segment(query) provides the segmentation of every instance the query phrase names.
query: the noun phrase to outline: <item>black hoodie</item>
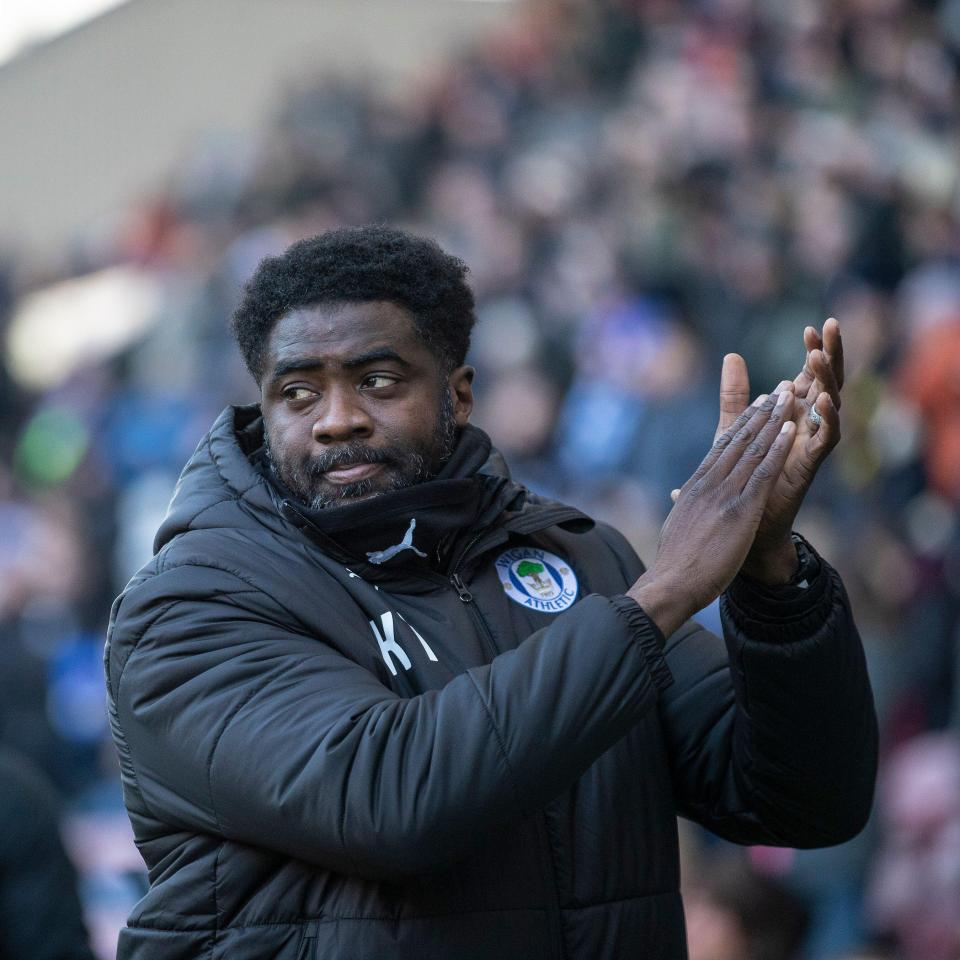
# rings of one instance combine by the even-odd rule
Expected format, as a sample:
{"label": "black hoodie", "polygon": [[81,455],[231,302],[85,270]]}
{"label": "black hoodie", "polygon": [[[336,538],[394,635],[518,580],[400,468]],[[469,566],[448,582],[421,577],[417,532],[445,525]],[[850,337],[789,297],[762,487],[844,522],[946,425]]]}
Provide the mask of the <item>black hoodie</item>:
{"label": "black hoodie", "polygon": [[813,554],[805,590],[763,591],[739,579],[723,599],[725,642],[690,622],[666,642],[638,606],[623,596],[643,568],[620,534],[566,506],[541,500],[510,481],[482,432],[468,429],[449,467],[435,480],[346,507],[311,512],[270,482],[261,467],[262,428],[256,406],[225,410],[183,472],[150,563],[131,581],[115,605],[105,654],[111,721],[121,760],[126,803],[152,884],[121,936],[120,958],[348,958],[354,960],[397,958],[682,958],[685,954],[675,817],[680,812],[733,841],[811,846],[840,842],[858,832],[868,815],[875,771],[876,725],[860,644],[838,576]]}

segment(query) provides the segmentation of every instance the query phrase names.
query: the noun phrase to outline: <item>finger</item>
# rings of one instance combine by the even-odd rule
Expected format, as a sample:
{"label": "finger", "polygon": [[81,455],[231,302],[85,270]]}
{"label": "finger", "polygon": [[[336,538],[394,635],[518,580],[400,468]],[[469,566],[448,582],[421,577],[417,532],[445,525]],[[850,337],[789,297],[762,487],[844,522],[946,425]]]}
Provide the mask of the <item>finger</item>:
{"label": "finger", "polygon": [[784,422],[792,420],[794,397],[792,390],[785,389],[778,394],[776,403],[768,421],[744,450],[739,460],[730,471],[729,482],[734,492],[740,494],[759,464],[766,456],[777,437]]}
{"label": "finger", "polygon": [[731,438],[709,469],[710,480],[714,483],[721,482],[732,473],[748,448],[752,448],[758,436],[766,425],[770,418],[780,395],[775,393],[770,395],[756,410],[756,414]]}
{"label": "finger", "polygon": [[816,373],[811,364],[811,356],[813,351],[822,349],[822,340],[814,327],[806,327],[804,333],[804,341],[806,349],[804,364],[799,374],[794,379],[795,390],[798,397],[806,397],[816,378]]}
{"label": "finger", "polygon": [[754,470],[747,482],[741,495],[741,500],[752,501],[759,500],[765,504],[783,470],[795,437],[796,425],[793,420],[786,420],[781,425],[778,433],[767,453]]}
{"label": "finger", "polygon": [[731,353],[724,356],[720,382],[720,408],[719,419],[714,439],[718,439],[746,408],[749,402],[749,376],[746,362],[739,354]]}
{"label": "finger", "polygon": [[824,325],[822,346],[832,368],[838,388],[842,388],[844,381],[844,359],[842,338],[840,330],[840,325],[836,318],[829,318]]}
{"label": "finger", "polygon": [[[685,492],[709,470],[727,447],[740,432],[745,429],[751,419],[759,415],[763,406],[768,403],[768,398],[767,394],[762,394],[738,417],[714,443],[694,473],[681,488],[681,493]],[[770,410],[774,401],[769,401]]]}
{"label": "finger", "polygon": [[797,396],[802,397],[806,395],[815,378],[813,371],[808,366],[811,351],[823,348],[823,343],[819,333],[813,326],[808,326],[804,329],[803,338],[806,352],[804,367],[794,380]]}
{"label": "finger", "polygon": [[759,430],[773,406],[775,398],[766,394],[761,394],[752,403],[723,433],[716,441],[702,464],[704,468],[703,473],[712,468],[730,446],[747,442]]}
{"label": "finger", "polygon": [[816,430],[805,439],[802,456],[798,458],[791,468],[794,486],[803,491],[809,488],[821,465],[831,450],[836,446],[840,439],[840,427],[839,414],[828,393],[823,392],[816,397],[811,407],[811,413],[816,412],[818,419]]}
{"label": "finger", "polygon": [[836,379],[834,367],[827,357],[824,351],[819,349],[811,352],[809,356],[809,365],[816,375],[813,387],[815,391],[815,396],[824,391],[830,394],[834,404],[838,409],[840,405],[840,386]]}
{"label": "finger", "polygon": [[815,399],[814,408],[820,416],[821,422],[819,427],[807,442],[807,452],[810,459],[818,465],[840,440],[840,426],[839,413],[829,393],[823,392]]}

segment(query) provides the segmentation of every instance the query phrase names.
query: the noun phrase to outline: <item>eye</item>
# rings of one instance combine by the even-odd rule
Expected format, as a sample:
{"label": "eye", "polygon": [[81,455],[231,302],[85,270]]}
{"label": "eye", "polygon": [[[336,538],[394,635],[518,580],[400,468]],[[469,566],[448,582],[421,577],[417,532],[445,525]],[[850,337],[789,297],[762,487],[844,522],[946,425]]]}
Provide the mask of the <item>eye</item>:
{"label": "eye", "polygon": [[315,396],[315,392],[305,387],[297,386],[287,388],[283,392],[283,396],[285,400],[292,402],[300,402],[308,400]]}
{"label": "eye", "polygon": [[396,378],[385,374],[370,374],[362,380],[361,387],[365,389],[381,389],[395,385],[398,382]]}

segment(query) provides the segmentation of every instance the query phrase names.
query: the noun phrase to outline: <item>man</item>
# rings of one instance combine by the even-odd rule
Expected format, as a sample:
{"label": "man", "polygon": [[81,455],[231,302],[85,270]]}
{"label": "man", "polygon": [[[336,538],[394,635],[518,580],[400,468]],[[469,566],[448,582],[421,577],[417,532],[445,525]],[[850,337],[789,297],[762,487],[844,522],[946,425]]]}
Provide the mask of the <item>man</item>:
{"label": "man", "polygon": [[[685,955],[675,816],[679,811],[733,841],[808,846],[841,842],[859,831],[868,815],[875,769],[876,728],[860,644],[839,579],[807,545],[790,539],[790,525],[817,464],[836,441],[841,364],[837,326],[807,332],[808,362],[798,379],[744,410],[745,368],[732,358],[724,371],[723,433],[679,495],[648,571],[618,533],[569,507],[538,498],[513,482],[485,434],[470,425],[473,370],[464,364],[474,312],[464,266],[432,243],[383,226],[333,231],[261,263],[234,318],[238,343],[261,390],[261,405],[225,410],[184,470],[149,565],[135,576],[115,605],[106,656],[111,718],[121,760],[126,802],[152,883],[121,936],[122,958],[478,958],[677,958]],[[687,619],[722,592],[726,645]]]}

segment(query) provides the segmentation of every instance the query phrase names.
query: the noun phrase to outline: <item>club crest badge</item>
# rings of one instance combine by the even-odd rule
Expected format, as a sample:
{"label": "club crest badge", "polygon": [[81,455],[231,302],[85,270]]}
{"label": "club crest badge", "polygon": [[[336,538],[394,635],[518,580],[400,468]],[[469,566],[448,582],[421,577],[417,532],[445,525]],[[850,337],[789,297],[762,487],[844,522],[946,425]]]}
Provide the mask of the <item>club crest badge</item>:
{"label": "club crest badge", "polygon": [[496,559],[495,564],[502,586],[508,597],[518,603],[539,612],[558,613],[570,607],[577,598],[579,586],[576,576],[567,561],[549,552],[530,547],[519,547],[505,551]]}

